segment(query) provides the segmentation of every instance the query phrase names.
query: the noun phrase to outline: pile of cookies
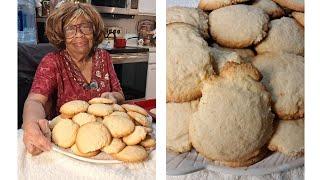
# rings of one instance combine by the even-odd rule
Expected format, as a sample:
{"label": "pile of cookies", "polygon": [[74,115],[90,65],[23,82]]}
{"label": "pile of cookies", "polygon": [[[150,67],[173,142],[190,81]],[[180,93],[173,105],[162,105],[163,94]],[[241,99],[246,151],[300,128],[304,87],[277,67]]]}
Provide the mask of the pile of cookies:
{"label": "pile of cookies", "polygon": [[304,9],[303,1],[283,0],[256,0],[252,1],[244,0],[200,0],[199,8],[171,7],[167,9],[167,89],[166,93],[167,105],[167,148],[178,153],[186,152],[194,148],[201,154],[208,158],[219,162],[225,165],[234,167],[251,165],[263,159],[269,151],[278,151],[289,156],[300,156],[304,154],[304,31],[303,13]]}
{"label": "pile of cookies", "polygon": [[112,100],[105,98],[93,98],[88,102],[80,100],[76,100],[68,102],[61,106],[60,111],[61,114],[53,119],[50,123],[50,128],[52,131],[52,141],[61,148],[70,148],[73,153],[79,156],[86,157],[92,157],[97,155],[101,152],[109,154],[115,159],[126,162],[138,162],[147,159],[148,155],[148,151],[155,147],[156,143],[152,133],[152,122],[147,118],[148,114],[144,109],[136,105],[126,104],[121,105],[115,104]]}

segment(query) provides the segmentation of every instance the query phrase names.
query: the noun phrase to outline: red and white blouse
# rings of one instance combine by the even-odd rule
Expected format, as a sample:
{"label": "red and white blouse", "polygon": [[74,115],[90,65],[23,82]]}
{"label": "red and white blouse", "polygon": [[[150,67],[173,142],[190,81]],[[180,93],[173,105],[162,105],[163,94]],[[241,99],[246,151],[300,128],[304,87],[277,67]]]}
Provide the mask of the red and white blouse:
{"label": "red and white blouse", "polygon": [[56,110],[59,112],[59,108],[65,103],[72,100],[83,100],[87,101],[95,97],[100,97],[103,92],[119,92],[123,94],[119,81],[116,74],[109,54],[106,50],[100,49],[96,49],[92,57],[92,73],[91,82],[87,83],[79,68],[76,65],[69,55],[66,50],[48,53],[41,61],[37,69],[30,92],[43,95],[49,98],[54,92],[57,92]]}

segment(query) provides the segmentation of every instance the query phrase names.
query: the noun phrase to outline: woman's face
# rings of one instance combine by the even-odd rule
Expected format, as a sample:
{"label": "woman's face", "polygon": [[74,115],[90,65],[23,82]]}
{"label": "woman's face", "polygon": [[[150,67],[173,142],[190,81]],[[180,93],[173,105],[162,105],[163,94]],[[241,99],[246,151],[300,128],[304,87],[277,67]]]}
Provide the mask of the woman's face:
{"label": "woman's face", "polygon": [[68,25],[64,27],[64,31],[66,39],[66,49],[72,52],[70,53],[77,54],[88,55],[93,46],[93,24],[87,20],[84,16],[80,16],[79,18],[75,19],[68,24]]}

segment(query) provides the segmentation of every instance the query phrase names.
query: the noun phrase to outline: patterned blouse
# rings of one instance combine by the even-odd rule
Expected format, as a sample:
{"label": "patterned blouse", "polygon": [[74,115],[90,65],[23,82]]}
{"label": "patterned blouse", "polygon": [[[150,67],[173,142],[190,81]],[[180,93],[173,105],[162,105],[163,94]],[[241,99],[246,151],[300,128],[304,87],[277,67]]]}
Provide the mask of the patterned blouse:
{"label": "patterned blouse", "polygon": [[92,73],[91,82],[87,83],[80,70],[67,52],[66,50],[48,53],[41,61],[37,69],[30,92],[31,93],[41,94],[49,98],[55,91],[57,94],[56,111],[59,112],[59,108],[65,103],[69,101],[78,99],[87,101],[95,97],[100,97],[103,92],[119,92],[123,95],[121,87],[113,66],[109,53],[105,50],[101,49],[96,49],[92,57]]}

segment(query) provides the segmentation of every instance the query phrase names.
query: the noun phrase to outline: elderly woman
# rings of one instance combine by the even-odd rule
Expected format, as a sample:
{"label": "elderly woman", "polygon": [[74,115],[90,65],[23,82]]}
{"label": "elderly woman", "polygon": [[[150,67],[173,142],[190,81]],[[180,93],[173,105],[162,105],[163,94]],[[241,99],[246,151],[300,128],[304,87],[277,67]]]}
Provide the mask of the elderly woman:
{"label": "elderly woman", "polygon": [[95,97],[106,97],[112,99],[116,102],[121,103],[125,99],[120,85],[114,70],[109,53],[107,51],[97,48],[104,38],[104,23],[99,13],[90,4],[74,3],[64,3],[49,16],[46,23],[46,33],[50,43],[56,46],[59,50],[48,54],[42,59],[37,69],[30,92],[24,106],[23,118],[24,142],[29,153],[36,155],[44,151],[49,151],[51,147],[50,139],[46,135],[50,133],[47,118],[49,112],[45,111],[50,99],[52,99],[53,94],[57,94],[55,111],[59,111],[60,106],[69,101],[78,99],[87,101]]}

